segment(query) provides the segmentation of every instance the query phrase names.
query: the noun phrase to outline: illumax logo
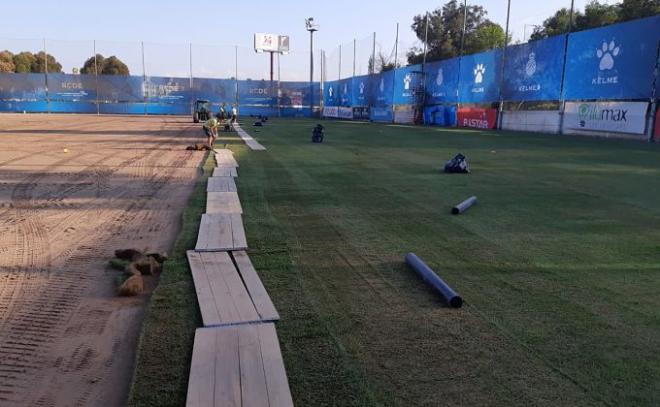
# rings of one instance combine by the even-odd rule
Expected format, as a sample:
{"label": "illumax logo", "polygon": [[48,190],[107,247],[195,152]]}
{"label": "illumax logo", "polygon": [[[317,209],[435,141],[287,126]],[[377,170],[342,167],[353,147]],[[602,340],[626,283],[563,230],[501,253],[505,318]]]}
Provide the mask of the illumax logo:
{"label": "illumax logo", "polygon": [[627,122],[627,117],[628,109],[600,109],[595,105],[585,104],[581,104],[578,108],[579,123],[580,127],[585,127],[587,121],[599,121],[622,122]]}

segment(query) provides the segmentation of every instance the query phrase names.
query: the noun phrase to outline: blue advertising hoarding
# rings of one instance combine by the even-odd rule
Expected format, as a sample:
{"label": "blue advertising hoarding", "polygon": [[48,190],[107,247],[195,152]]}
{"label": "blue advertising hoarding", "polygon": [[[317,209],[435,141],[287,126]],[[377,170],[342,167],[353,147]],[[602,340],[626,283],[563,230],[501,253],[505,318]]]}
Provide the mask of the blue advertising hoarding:
{"label": "blue advertising hoarding", "polygon": [[143,78],[140,76],[103,75],[102,75],[98,75],[98,97],[101,102],[111,103],[134,102],[144,102],[144,96],[142,90]]}
{"label": "blue advertising hoarding", "polygon": [[0,100],[13,100],[17,101],[22,100],[38,100],[46,98],[46,79],[44,74],[28,73],[0,73]]}
{"label": "blue advertising hoarding", "polygon": [[238,103],[242,105],[265,106],[272,106],[276,105],[277,83],[263,80],[238,80]]}
{"label": "blue advertising hoarding", "polygon": [[309,82],[298,81],[300,82],[281,82],[279,85],[279,104],[284,107],[295,107],[310,106],[310,94],[314,93],[314,101],[318,103],[319,82],[314,82],[311,87]]}
{"label": "blue advertising hoarding", "polygon": [[564,57],[566,36],[560,35],[545,39],[507,47],[504,70],[504,79],[502,93],[504,100],[513,101],[527,101],[560,100],[562,69]]}
{"label": "blue advertising hoarding", "polygon": [[421,88],[423,78],[421,65],[412,65],[396,69],[395,73],[393,103],[397,105],[409,105],[415,103],[415,98],[414,91]]}
{"label": "blue advertising hoarding", "polygon": [[193,78],[193,84],[191,94],[193,100],[199,99],[203,100],[207,100],[213,103],[220,103],[231,104],[236,102],[236,90],[237,82],[232,79],[195,78]]}
{"label": "blue advertising hoarding", "polygon": [[465,56],[461,58],[460,67],[459,101],[463,103],[480,103],[491,102],[499,100],[499,90],[501,71],[502,53],[501,48],[489,51]]}
{"label": "blue advertising hoarding", "polygon": [[[78,75],[61,73],[48,73],[48,95],[50,100],[61,101],[96,101],[96,76],[83,74]],[[94,112],[97,110],[94,106]]]}
{"label": "blue advertising hoarding", "polygon": [[458,99],[457,89],[458,87],[459,58],[454,58],[450,59],[428,63],[425,68],[426,76],[426,104],[431,105],[445,103],[456,103]]}
{"label": "blue advertising hoarding", "polygon": [[342,79],[338,81],[338,96],[337,100],[338,102],[338,106],[347,107],[351,107],[353,98],[352,95],[352,78],[345,78],[347,79]]}
{"label": "blue advertising hoarding", "polygon": [[158,77],[146,77],[142,85],[143,94],[147,102],[156,103],[180,104],[189,106],[191,97],[190,82],[190,78]]}
{"label": "blue advertising hoarding", "polygon": [[391,106],[393,102],[394,71],[390,70],[377,74],[369,76],[369,82],[367,86],[369,105],[378,107]]}
{"label": "blue advertising hoarding", "polygon": [[324,84],[323,94],[324,100],[324,106],[338,106],[339,101],[338,92],[339,87],[338,85],[338,81],[329,81]]}
{"label": "blue advertising hoarding", "polygon": [[368,106],[368,102],[369,86],[370,83],[368,74],[363,76],[358,76],[353,78],[352,85],[352,106]]}
{"label": "blue advertising hoarding", "polygon": [[570,34],[568,41],[568,46],[564,87],[564,97],[569,100],[582,99],[631,99],[648,98],[652,95],[654,69],[657,55],[658,43],[660,39],[660,15],[647,18]]}

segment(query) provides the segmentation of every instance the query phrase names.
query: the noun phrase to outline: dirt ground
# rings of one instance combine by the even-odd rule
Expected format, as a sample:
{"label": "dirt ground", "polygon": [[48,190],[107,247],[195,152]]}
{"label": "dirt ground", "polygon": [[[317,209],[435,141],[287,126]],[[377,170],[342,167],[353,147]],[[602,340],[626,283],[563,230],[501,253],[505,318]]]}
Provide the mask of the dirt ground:
{"label": "dirt ground", "polygon": [[[156,117],[69,115],[23,115],[1,114],[0,119],[0,406],[119,406],[125,403],[132,374],[135,351],[148,294],[132,298],[120,298],[115,295],[117,272],[105,267],[115,249],[132,247],[157,251],[169,251],[179,228],[180,216],[204,156],[203,152],[186,151],[185,146],[202,140],[197,129],[187,117]],[[150,280],[147,285],[151,287],[157,282]]]}

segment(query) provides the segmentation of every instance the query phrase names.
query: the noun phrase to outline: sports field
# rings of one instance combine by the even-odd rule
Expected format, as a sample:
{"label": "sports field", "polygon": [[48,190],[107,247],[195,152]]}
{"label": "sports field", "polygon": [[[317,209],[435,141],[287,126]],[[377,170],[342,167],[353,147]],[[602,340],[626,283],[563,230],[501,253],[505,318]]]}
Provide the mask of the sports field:
{"label": "sports field", "polygon": [[[576,405],[660,405],[660,150],[657,145],[617,140],[501,132],[468,131],[326,121],[326,143],[309,143],[314,120],[270,121],[262,130],[243,126],[269,150],[249,153],[244,147],[233,145],[240,162],[239,190],[252,258],[281,315],[278,329],[294,399],[298,406]],[[461,294],[467,303],[461,310],[445,308],[437,296],[402,262],[405,253],[413,250]],[[471,175],[446,175],[439,171],[444,162],[460,151],[467,156],[473,171]],[[462,216],[450,216],[450,207],[471,195],[477,195],[479,203]]]}

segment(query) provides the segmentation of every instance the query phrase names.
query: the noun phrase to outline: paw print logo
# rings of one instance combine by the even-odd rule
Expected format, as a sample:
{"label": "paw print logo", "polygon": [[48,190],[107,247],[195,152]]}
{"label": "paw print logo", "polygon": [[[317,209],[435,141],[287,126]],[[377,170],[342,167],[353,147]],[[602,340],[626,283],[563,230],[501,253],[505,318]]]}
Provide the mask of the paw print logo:
{"label": "paw print logo", "polygon": [[535,53],[531,52],[528,57],[528,61],[526,64],[525,68],[525,72],[528,77],[531,77],[536,71],[537,66],[535,58]]}
{"label": "paw print logo", "polygon": [[439,86],[441,86],[443,82],[444,78],[443,77],[443,69],[441,68],[439,68],[437,73],[436,80],[436,84]]}
{"label": "paw print logo", "polygon": [[404,78],[403,80],[404,84],[404,88],[405,90],[409,90],[412,79],[410,74],[407,74]]}
{"label": "paw print logo", "polygon": [[486,67],[482,64],[477,64],[474,69],[473,71],[475,78],[474,80],[475,84],[479,84],[483,82],[483,77],[486,71]]}
{"label": "paw print logo", "polygon": [[608,44],[607,42],[603,42],[601,48],[597,49],[596,54],[600,60],[599,67],[600,70],[611,70],[614,66],[614,58],[618,55],[620,51],[620,47],[615,44],[613,40]]}

